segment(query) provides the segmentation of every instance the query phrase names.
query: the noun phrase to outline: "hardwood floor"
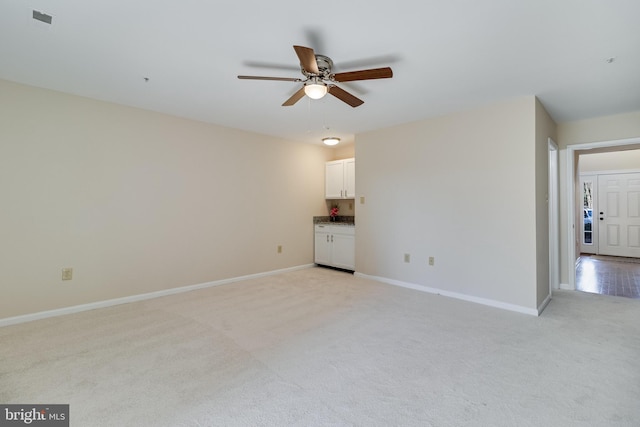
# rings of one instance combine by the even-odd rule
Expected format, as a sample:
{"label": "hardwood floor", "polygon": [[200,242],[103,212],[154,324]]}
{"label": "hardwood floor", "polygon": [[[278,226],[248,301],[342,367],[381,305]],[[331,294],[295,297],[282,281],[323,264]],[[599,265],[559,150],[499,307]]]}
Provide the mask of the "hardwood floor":
{"label": "hardwood floor", "polygon": [[640,298],[640,259],[593,255],[588,255],[582,254],[579,259],[576,268],[576,289],[580,291],[633,298]]}

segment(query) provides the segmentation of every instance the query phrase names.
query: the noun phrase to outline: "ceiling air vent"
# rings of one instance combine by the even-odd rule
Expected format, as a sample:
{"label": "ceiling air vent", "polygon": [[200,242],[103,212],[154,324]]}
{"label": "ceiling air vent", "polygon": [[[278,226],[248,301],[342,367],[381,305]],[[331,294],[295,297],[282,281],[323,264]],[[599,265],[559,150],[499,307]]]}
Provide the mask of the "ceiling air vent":
{"label": "ceiling air vent", "polygon": [[52,16],[35,10],[33,10],[33,19],[43,22],[47,24],[51,24],[52,22]]}

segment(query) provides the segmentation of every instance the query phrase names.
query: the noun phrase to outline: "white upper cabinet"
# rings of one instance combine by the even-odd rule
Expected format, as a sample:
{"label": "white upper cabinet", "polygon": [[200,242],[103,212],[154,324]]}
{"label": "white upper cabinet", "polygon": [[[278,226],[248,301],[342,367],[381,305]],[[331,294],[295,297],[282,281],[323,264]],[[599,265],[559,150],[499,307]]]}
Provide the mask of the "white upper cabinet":
{"label": "white upper cabinet", "polygon": [[326,163],[325,180],[325,199],[355,199],[355,158],[349,159],[337,160]]}
{"label": "white upper cabinet", "polygon": [[345,192],[344,197],[352,199],[355,198],[355,158],[345,159]]}

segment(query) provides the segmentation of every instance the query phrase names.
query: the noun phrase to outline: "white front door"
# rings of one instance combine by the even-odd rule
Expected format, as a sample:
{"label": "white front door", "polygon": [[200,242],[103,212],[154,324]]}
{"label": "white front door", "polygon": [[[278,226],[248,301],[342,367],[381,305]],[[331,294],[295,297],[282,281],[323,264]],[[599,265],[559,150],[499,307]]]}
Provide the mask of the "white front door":
{"label": "white front door", "polygon": [[598,253],[604,255],[640,258],[640,173],[626,173],[622,174],[598,175],[598,209],[593,214],[593,222],[598,221]]}

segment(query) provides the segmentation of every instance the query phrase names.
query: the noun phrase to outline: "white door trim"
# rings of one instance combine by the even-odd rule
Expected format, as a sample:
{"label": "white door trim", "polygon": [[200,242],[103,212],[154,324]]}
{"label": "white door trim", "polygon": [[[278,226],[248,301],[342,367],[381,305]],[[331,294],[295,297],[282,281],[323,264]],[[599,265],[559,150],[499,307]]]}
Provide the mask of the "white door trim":
{"label": "white door trim", "polygon": [[640,173],[640,168],[636,169],[631,169],[609,170],[600,170],[596,171],[582,172],[579,174],[580,176],[599,175],[621,174],[634,173]]}
{"label": "white door trim", "polygon": [[567,245],[568,281],[568,287],[575,290],[575,273],[576,251],[576,233],[575,229],[576,207],[575,201],[576,193],[576,181],[578,177],[575,168],[575,159],[576,151],[598,148],[604,148],[640,144],[640,137],[635,138],[585,143],[567,145],[566,166],[566,170],[567,196],[566,200],[567,206],[567,228],[565,237]]}
{"label": "white door trim", "polygon": [[558,177],[559,173],[558,168],[558,146],[553,139],[548,138],[549,172],[548,206],[549,220],[549,294],[551,295],[553,291],[559,288],[560,279],[559,258],[559,244],[560,240],[559,231],[559,216]]}

